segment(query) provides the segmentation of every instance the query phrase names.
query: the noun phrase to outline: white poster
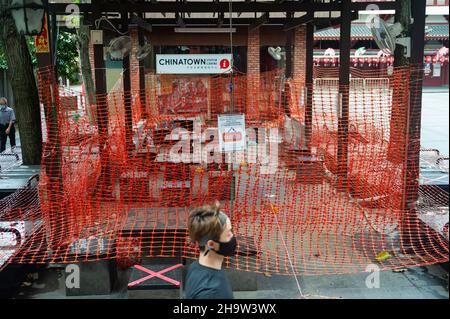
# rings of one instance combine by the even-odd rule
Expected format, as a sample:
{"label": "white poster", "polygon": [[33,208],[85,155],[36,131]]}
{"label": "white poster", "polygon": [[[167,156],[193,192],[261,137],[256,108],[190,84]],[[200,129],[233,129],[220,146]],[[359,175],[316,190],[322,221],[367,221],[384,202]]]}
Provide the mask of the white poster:
{"label": "white poster", "polygon": [[231,54],[156,54],[156,66],[157,74],[219,74],[230,73],[232,69],[232,58]]}
{"label": "white poster", "polygon": [[429,76],[430,75],[432,71],[431,70],[431,63],[427,63],[425,66],[424,70],[424,74],[427,76]]}
{"label": "white poster", "polygon": [[441,64],[442,63],[438,62],[433,65],[433,77],[440,77],[441,75]]}
{"label": "white poster", "polygon": [[219,147],[222,152],[240,151],[244,151],[246,148],[246,141],[245,118],[245,114],[236,114],[234,115],[218,115],[218,120]]}

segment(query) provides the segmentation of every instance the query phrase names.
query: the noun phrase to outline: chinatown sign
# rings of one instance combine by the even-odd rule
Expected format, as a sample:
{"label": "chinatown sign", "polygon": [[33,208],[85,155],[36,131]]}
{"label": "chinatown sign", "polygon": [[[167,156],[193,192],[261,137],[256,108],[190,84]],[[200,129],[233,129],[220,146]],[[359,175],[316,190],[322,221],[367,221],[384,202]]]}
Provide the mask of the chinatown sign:
{"label": "chinatown sign", "polygon": [[157,74],[223,74],[230,73],[232,69],[231,54],[156,54],[156,66]]}

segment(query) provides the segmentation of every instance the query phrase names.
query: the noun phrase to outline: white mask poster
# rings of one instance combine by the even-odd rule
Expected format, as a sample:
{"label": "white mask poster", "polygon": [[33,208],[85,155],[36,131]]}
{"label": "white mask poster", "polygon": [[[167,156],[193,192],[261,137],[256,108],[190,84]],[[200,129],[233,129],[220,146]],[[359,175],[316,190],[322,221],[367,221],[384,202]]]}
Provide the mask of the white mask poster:
{"label": "white mask poster", "polygon": [[219,115],[218,118],[219,147],[222,152],[244,151],[246,148],[246,141],[245,118],[245,114],[234,114],[232,115]]}
{"label": "white mask poster", "polygon": [[232,58],[231,54],[156,54],[156,66],[157,74],[224,74],[232,72]]}

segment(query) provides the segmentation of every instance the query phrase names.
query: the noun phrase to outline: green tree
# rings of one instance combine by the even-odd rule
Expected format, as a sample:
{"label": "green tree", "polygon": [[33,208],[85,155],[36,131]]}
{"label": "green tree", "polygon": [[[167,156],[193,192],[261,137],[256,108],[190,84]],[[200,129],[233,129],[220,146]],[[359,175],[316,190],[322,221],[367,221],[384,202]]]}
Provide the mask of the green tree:
{"label": "green tree", "polygon": [[70,82],[75,84],[79,82],[78,74],[80,73],[79,59],[78,58],[77,40],[76,35],[71,33],[65,32],[60,32],[58,38],[57,45],[56,60],[58,75],[63,77],[69,79]]}
{"label": "green tree", "polygon": [[[57,59],[56,61],[58,69],[58,75],[69,79],[71,83],[77,84],[79,82],[78,75],[80,73],[80,69],[78,59],[77,39],[75,34],[73,34],[66,32],[62,32],[58,35],[57,48]],[[30,54],[32,63],[35,68],[37,66],[35,42],[34,37],[25,37]],[[3,41],[0,40],[0,69],[8,69],[6,61]]]}
{"label": "green tree", "polygon": [[41,123],[38,91],[34,74],[32,58],[30,54],[30,38],[27,39],[18,33],[15,23],[8,8],[10,0],[0,0],[0,40],[2,44],[4,61],[6,60],[8,80],[12,88],[14,99],[14,105],[16,112],[21,141],[23,163],[27,165],[39,165],[41,161],[42,142]]}

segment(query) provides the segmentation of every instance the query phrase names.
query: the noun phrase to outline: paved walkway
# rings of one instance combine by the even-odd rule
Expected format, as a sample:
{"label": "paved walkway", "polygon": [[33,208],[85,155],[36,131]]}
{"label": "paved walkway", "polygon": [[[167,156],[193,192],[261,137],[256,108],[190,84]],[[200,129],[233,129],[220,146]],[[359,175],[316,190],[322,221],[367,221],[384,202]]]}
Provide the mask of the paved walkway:
{"label": "paved walkway", "polygon": [[[363,299],[367,298],[374,299],[398,298],[407,299],[426,299],[430,298],[439,299],[449,299],[449,294],[447,289],[448,281],[447,272],[437,265],[426,267],[414,267],[402,273],[386,271],[380,273],[380,288],[368,289],[365,284],[368,273],[363,273],[348,275],[310,276],[298,277],[299,286],[294,276],[258,275],[258,291],[242,292],[235,292],[235,298],[266,299],[273,298],[280,299],[299,298],[303,295],[312,298],[324,298]],[[448,88],[425,88],[423,98],[422,127],[422,147],[439,149],[441,153],[448,156],[449,152],[449,95]],[[64,269],[42,269],[39,276],[31,287],[23,287],[16,293],[15,298],[29,298],[44,299],[65,298]],[[112,294],[105,296],[87,296],[84,298],[126,298],[126,282],[130,273],[126,271],[121,271],[117,287]],[[21,141],[17,138],[19,145]]]}
{"label": "paved walkway", "polygon": [[428,90],[424,91],[423,97],[423,101],[421,133],[421,142],[422,148],[435,148],[439,150],[442,155],[449,156],[449,92],[447,87],[447,91]]}
{"label": "paved walkway", "polygon": [[[303,298],[312,299],[449,299],[449,293],[447,289],[448,281],[447,272],[437,265],[426,267],[417,267],[409,269],[404,272],[382,271],[379,276],[380,282],[379,288],[367,288],[366,281],[369,273],[362,273],[347,275],[330,275],[298,277],[300,289],[294,276],[284,276],[265,274],[259,274],[257,278],[258,291],[234,292],[235,299],[299,299]],[[130,274],[130,270],[119,270],[118,282],[110,295],[97,296],[65,297],[65,280],[63,268],[41,269],[37,278],[30,287],[23,287],[14,294],[14,298],[51,299],[90,299],[94,298],[111,299],[127,299],[127,283]]]}

